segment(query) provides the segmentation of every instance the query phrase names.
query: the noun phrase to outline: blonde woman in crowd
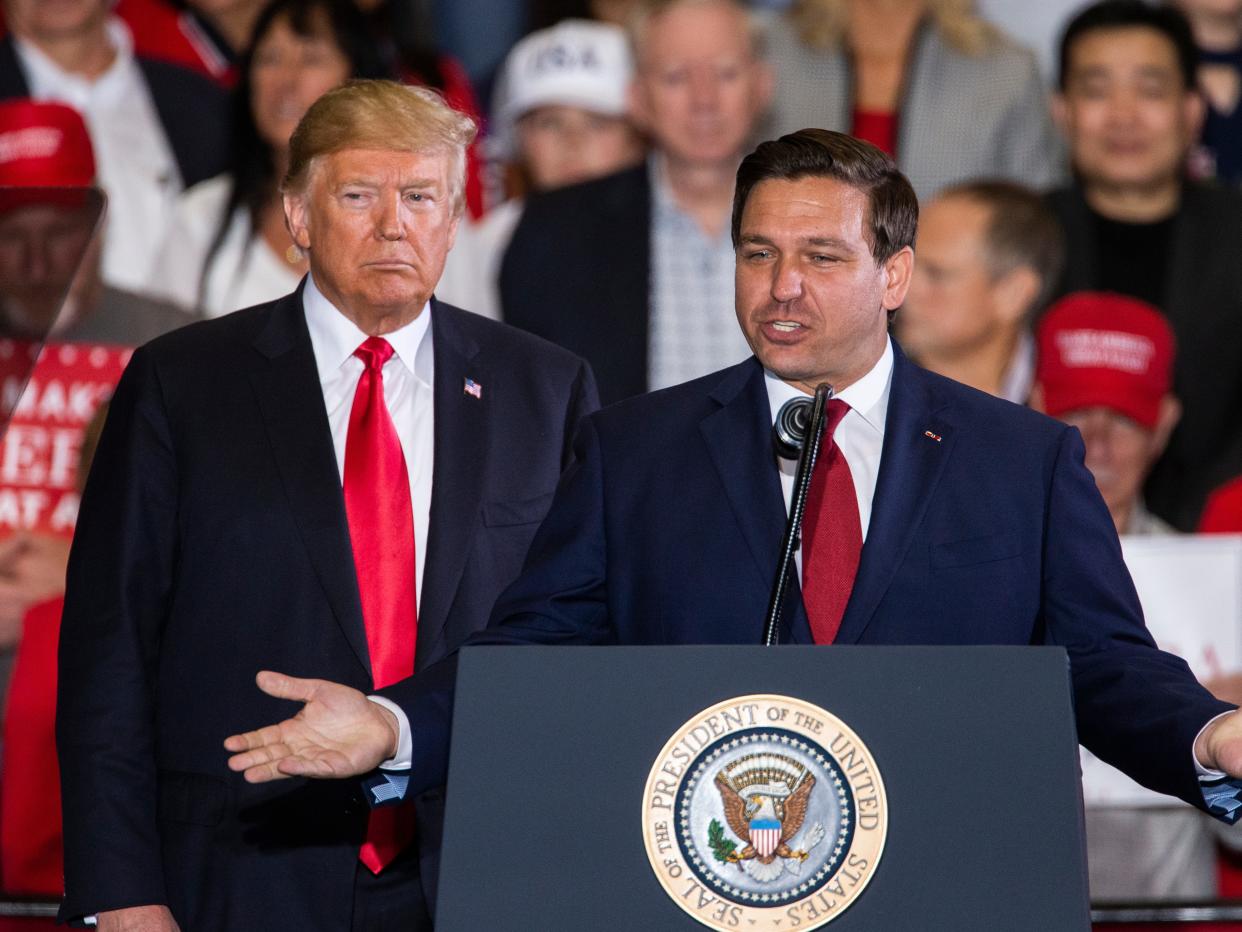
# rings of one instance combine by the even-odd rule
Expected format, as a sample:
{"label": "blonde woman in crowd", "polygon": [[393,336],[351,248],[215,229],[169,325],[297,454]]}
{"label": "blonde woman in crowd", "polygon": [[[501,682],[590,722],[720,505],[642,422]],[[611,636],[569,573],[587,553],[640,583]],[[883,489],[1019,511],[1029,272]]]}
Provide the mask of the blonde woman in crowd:
{"label": "blonde woman in crowd", "polygon": [[973,177],[1009,178],[1036,187],[1049,186],[1063,175],[1060,149],[1049,115],[1046,91],[1031,53],[1013,43],[976,13],[972,0],[797,0],[788,14],[772,22],[768,37],[768,58],[777,75],[771,127],[774,135],[814,126],[852,133],[893,154],[923,200],[947,184]]}

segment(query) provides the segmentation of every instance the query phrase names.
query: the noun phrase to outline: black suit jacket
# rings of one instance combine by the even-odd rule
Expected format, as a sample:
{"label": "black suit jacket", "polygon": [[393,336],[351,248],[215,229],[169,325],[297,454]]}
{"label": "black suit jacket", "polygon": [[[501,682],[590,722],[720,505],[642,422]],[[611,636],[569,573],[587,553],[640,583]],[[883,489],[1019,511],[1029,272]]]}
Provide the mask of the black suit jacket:
{"label": "black suit jacket", "polygon": [[[1194,530],[1206,496],[1216,485],[1242,472],[1242,261],[1242,192],[1187,182],[1174,223],[1163,309],[1178,341],[1174,388],[1185,410],[1165,454],[1156,465],[1145,488],[1148,507],[1183,530]],[[1094,224],[1080,189],[1071,186],[1048,196],[1065,229],[1067,260],[1059,293],[1100,288]]]}
{"label": "black suit jacket", "polygon": [[[183,184],[187,187],[227,170],[231,126],[227,93],[212,81],[185,68],[172,64],[138,56],[136,60],[149,88],[156,110],[178,165]],[[11,34],[0,39],[0,100],[28,97],[30,92]]]}
{"label": "black suit jacket", "polygon": [[601,179],[553,191],[532,198],[525,208],[502,262],[500,289],[504,320],[584,356],[596,375],[604,405],[647,391],[650,267],[651,185],[645,164]]}
{"label": "black suit jacket", "polygon": [[[177,331],[138,350],[119,384],[84,497],[71,557],[61,640],[58,722],[65,822],[66,917],[130,905],[167,902],[184,930],[350,929],[355,864],[367,814],[354,781],[248,784],[227,769],[223,737],[289,716],[295,707],[259,693],[253,675],[264,668],[373,688],[338,467],[299,294]],[[433,663],[485,623],[496,596],[516,574],[570,454],[574,425],[596,404],[593,380],[583,361],[530,335],[436,302],[432,320],[435,365],[433,493],[417,637],[417,667]],[[434,892],[442,797],[431,793],[417,800],[423,882]],[[481,399],[463,392],[466,378],[483,386]]]}

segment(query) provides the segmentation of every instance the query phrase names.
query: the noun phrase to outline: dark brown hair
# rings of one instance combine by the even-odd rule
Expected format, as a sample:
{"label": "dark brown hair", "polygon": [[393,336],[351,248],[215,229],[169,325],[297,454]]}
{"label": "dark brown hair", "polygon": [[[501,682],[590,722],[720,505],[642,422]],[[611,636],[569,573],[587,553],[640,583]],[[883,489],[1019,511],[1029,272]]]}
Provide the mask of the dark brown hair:
{"label": "dark brown hair", "polygon": [[743,160],[738,170],[732,214],[732,237],[735,248],[739,244],[742,214],[751,191],[760,182],[768,180],[797,180],[810,177],[823,177],[836,179],[866,194],[868,199],[867,231],[871,253],[878,266],[904,248],[913,245],[918,222],[918,202],[912,186],[890,157],[875,146],[842,133],[813,128],[801,130],[761,144]]}

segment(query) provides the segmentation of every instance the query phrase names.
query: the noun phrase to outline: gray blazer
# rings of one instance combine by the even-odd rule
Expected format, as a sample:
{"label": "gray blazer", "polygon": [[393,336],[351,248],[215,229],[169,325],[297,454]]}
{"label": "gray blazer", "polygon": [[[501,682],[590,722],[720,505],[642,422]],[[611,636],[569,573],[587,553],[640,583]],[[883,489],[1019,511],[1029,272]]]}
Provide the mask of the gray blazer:
{"label": "gray blazer", "polygon": [[[950,47],[935,28],[925,24],[917,34],[901,102],[897,160],[922,202],[947,184],[982,177],[1011,179],[1042,189],[1060,182],[1065,176],[1063,151],[1050,119],[1046,91],[1033,54],[1001,36],[981,56],[969,56]],[[851,128],[853,78],[850,57],[845,50],[815,50],[804,45],[788,17],[772,18],[766,31],[767,56],[776,74],[775,96],[765,135],[776,136],[811,126],[846,132]]]}

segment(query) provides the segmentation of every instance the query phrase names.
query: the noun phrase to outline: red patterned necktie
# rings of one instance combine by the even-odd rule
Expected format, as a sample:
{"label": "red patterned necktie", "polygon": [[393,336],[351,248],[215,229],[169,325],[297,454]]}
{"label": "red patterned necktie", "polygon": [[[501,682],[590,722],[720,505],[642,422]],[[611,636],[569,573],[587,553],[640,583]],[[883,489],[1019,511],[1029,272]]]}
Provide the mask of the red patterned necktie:
{"label": "red patterned necktie", "polygon": [[[393,347],[383,338],[369,337],[354,353],[364,364],[350,414],[346,444],[344,475],[344,498],[375,689],[382,688],[413,674],[417,623],[414,528],[409,479],[404,455],[384,398],[382,367],[393,354]],[[372,809],[359,859],[376,875],[414,838],[414,812],[409,804]]]}
{"label": "red patterned necktie", "polygon": [[857,572],[862,545],[861,526],[855,489],[849,467],[834,438],[835,430],[850,407],[836,398],[827,402],[825,431],[819,456],[816,462],[807,498],[802,535],[802,593],[814,641],[818,644],[830,644],[836,638]]}

